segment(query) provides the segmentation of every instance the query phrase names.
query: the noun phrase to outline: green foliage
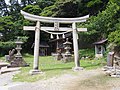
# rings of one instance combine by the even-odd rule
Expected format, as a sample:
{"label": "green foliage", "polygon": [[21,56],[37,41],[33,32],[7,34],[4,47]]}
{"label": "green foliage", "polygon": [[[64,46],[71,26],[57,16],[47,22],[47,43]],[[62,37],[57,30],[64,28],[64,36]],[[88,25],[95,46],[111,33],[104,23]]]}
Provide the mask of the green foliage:
{"label": "green foliage", "polygon": [[87,0],[89,1],[85,0],[87,1],[83,0],[82,0],[85,4],[85,9],[87,9],[87,13],[88,11],[90,15],[96,15],[101,11],[105,9],[107,4],[109,1],[110,0]]}
{"label": "green foliage", "polygon": [[68,18],[73,17],[77,17],[78,11],[78,2],[75,0],[60,0],[54,4],[57,6],[55,13],[51,16],[58,17],[64,17]]}
{"label": "green foliage", "polygon": [[79,50],[79,54],[81,58],[84,57],[88,57],[90,59],[94,59],[94,55],[95,57],[94,52],[94,48],[92,49],[81,49]]}
{"label": "green foliage", "polygon": [[21,0],[21,5],[24,7],[28,5],[33,4],[33,2],[37,1],[35,0]]}
{"label": "green foliage", "polygon": [[87,3],[87,7],[90,7],[95,5],[98,4],[102,3],[102,1],[100,0],[91,0],[91,1]]}
{"label": "green foliage", "polygon": [[54,5],[54,4],[56,0],[37,0],[36,3],[37,6],[38,4],[40,8],[43,9],[50,6]]}
{"label": "green foliage", "polygon": [[42,16],[52,16],[54,13],[55,8],[56,10],[56,6],[54,5],[48,7],[47,8],[46,6],[40,14]]}
{"label": "green foliage", "polygon": [[6,4],[5,0],[0,0],[0,15],[6,16],[9,15],[8,5]]}
{"label": "green foliage", "polygon": [[14,33],[14,29],[12,28],[14,28],[14,24],[12,20],[12,17],[10,16],[3,16],[5,17],[0,17],[0,31],[3,35],[2,39],[5,41],[10,40],[12,40],[14,36],[13,31]]}
{"label": "green foliage", "polygon": [[120,30],[116,30],[118,31],[113,32],[108,36],[110,44],[111,43],[113,43],[119,46],[120,46]]}
{"label": "green foliage", "polygon": [[16,42],[10,41],[6,42],[0,42],[0,55],[6,55],[7,54],[8,55],[9,50],[14,48],[16,44],[14,43]]}
{"label": "green foliage", "polygon": [[40,15],[42,16],[46,16],[59,17],[64,17],[68,18],[73,17],[77,17],[79,15],[78,12],[78,4],[79,4],[77,0],[59,0],[55,2],[54,5],[44,8],[44,9]]}
{"label": "green foliage", "polygon": [[27,12],[32,14],[39,15],[41,12],[41,7],[40,9],[38,5],[28,5],[24,8],[22,9]]}
{"label": "green foliage", "polygon": [[99,32],[99,33],[103,35],[106,34],[108,35],[110,31],[111,32],[113,29],[114,31],[113,26],[116,21],[115,19],[117,19],[115,17],[119,10],[119,6],[116,4],[112,2],[109,2],[107,7],[105,11],[100,12],[96,17],[94,15],[93,19],[92,17],[90,23],[92,23],[92,28]]}
{"label": "green foliage", "polygon": [[26,36],[19,36],[20,40],[20,41],[25,42],[27,42],[28,37]]}
{"label": "green foliage", "polygon": [[117,20],[117,24],[116,22],[115,27],[116,30],[110,33],[108,37],[110,43],[117,44],[115,45],[120,46],[120,16]]}
{"label": "green foliage", "polygon": [[[84,15],[89,14],[91,15],[89,20],[84,25],[82,24],[79,25],[79,27],[86,27],[88,28],[88,32],[84,33],[79,33],[80,37],[79,41],[82,45],[83,46],[87,47],[91,47],[93,42],[100,39],[109,37],[113,37],[113,34],[109,34],[112,32],[115,33],[120,30],[120,14],[119,16],[120,10],[120,4],[119,0],[21,0],[21,2],[18,1],[20,0],[10,0],[10,3],[8,4],[4,1],[6,0],[1,0],[0,5],[0,13],[1,17],[0,18],[0,32],[4,34],[3,35],[2,41],[14,41],[14,39],[18,36],[24,36],[28,37],[27,41],[25,44],[26,47],[30,49],[30,45],[34,42],[34,34],[33,32],[29,32],[23,31],[23,26],[28,25],[35,26],[35,23],[24,19],[22,15],[20,14],[20,10],[23,10],[27,12],[32,14],[45,16],[54,17],[62,17],[66,18],[71,17],[79,17]],[[49,35],[42,36],[44,34],[43,32],[41,36],[41,40],[44,40],[49,38]],[[112,42],[112,41],[118,44],[119,39],[115,40],[110,39],[109,41]]]}
{"label": "green foliage", "polygon": [[[83,40],[84,39],[80,39],[84,41],[85,39],[86,44],[91,43],[91,44],[96,41],[99,40],[106,38],[107,38],[110,33],[118,29],[116,28],[120,26],[119,25],[118,19],[119,21],[118,17],[119,19],[120,6],[118,6],[115,2],[109,1],[109,2],[105,10],[101,12],[98,12],[100,13],[96,16],[91,16],[87,23],[86,22],[83,26],[88,28],[88,32],[84,34],[81,34],[80,32],[80,38],[82,38],[87,37]],[[80,28],[82,25],[79,25]]]}

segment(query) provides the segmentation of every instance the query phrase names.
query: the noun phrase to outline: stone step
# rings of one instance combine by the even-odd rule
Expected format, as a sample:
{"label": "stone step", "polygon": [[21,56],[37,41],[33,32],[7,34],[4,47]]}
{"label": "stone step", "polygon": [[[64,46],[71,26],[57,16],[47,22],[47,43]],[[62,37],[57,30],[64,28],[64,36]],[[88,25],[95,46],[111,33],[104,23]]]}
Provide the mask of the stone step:
{"label": "stone step", "polygon": [[4,67],[9,65],[9,63],[4,62],[0,62],[0,68]]}
{"label": "stone step", "polygon": [[2,68],[8,66],[10,64],[5,62],[0,62],[0,75],[2,73],[1,70]]}
{"label": "stone step", "polygon": [[1,73],[5,73],[10,72],[17,71],[21,69],[21,67],[18,67],[10,68],[5,67],[1,69]]}

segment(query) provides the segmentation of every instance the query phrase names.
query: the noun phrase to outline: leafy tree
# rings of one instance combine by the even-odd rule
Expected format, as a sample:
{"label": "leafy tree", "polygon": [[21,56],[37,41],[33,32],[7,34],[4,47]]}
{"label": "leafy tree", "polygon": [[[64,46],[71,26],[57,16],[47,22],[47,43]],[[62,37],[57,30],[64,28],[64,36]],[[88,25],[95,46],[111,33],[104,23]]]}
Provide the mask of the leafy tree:
{"label": "leafy tree", "polygon": [[[96,15],[100,12],[98,11],[101,11],[105,9],[107,4],[109,0],[88,0],[87,5],[86,3],[87,10],[88,10],[90,15]],[[85,0],[83,0],[83,1],[84,1]]]}
{"label": "leafy tree", "polygon": [[27,6],[28,5],[32,4],[36,2],[36,0],[21,0],[21,5],[23,8]]}
{"label": "leafy tree", "polygon": [[8,6],[5,1],[6,0],[0,0],[0,14],[1,16],[5,16],[9,15],[9,11]]}
{"label": "leafy tree", "polygon": [[[99,40],[106,38],[107,38],[110,33],[116,31],[116,24],[118,27],[119,22],[118,21],[118,17],[120,17],[119,14],[120,10],[120,6],[114,2],[113,1],[109,1],[109,3],[107,5],[106,9],[103,11],[98,13],[97,16],[91,16],[88,21],[89,22],[87,22],[83,25],[80,24],[79,27],[82,27],[83,26],[88,28],[88,32],[87,32],[84,34],[80,33],[80,37],[84,39],[81,39],[88,44],[90,43],[91,44],[96,41]],[[83,38],[86,37],[86,39]]]}
{"label": "leafy tree", "polygon": [[110,34],[109,35],[109,41],[112,43],[118,45],[116,46],[120,46],[120,30],[117,30],[115,31]]}
{"label": "leafy tree", "polygon": [[57,1],[54,5],[44,8],[44,9],[41,14],[43,16],[47,16],[60,17],[68,17],[66,18],[72,17],[76,17],[77,15],[78,9],[77,11],[78,5],[78,4],[76,0],[61,0]]}
{"label": "leafy tree", "polygon": [[54,5],[54,4],[56,0],[36,0],[36,1],[35,5],[39,5],[40,8],[43,9],[46,7],[48,7]]}
{"label": "leafy tree", "polygon": [[40,9],[38,5],[28,5],[24,8],[22,9],[27,12],[32,14],[39,15],[41,12],[41,7]]}
{"label": "leafy tree", "polygon": [[17,1],[19,0],[10,0],[9,3],[10,3],[9,6],[9,12],[15,22],[16,21],[19,19],[21,7],[19,2]]}
{"label": "leafy tree", "polygon": [[12,40],[14,35],[13,34],[14,30],[13,32],[14,24],[12,21],[12,17],[10,16],[3,16],[5,17],[0,17],[0,31],[3,35],[3,41],[5,41]]}
{"label": "leafy tree", "polygon": [[48,7],[47,7],[43,9],[43,11],[39,14],[42,16],[52,16],[54,13],[54,11],[56,7],[57,6],[53,5]]}
{"label": "leafy tree", "polygon": [[[2,40],[6,42],[10,41],[14,41],[14,39],[18,36],[24,36],[29,37],[27,43],[25,43],[25,47],[26,45],[27,49],[30,49],[30,45],[34,42],[34,32],[27,32],[23,30],[23,26],[26,25],[31,25],[35,26],[35,23],[24,19],[22,15],[20,14],[20,10],[23,10],[29,13],[37,15],[57,17],[62,17],[66,18],[75,17],[79,17],[87,14],[91,14],[90,15],[89,21],[84,24],[78,24],[79,27],[86,27],[88,28],[88,32],[84,33],[79,33],[80,35],[80,44],[81,42],[88,43],[82,46],[89,45],[89,47],[91,43],[95,41],[100,39],[109,37],[109,41],[112,42],[117,43],[115,44],[119,45],[119,35],[115,35],[119,33],[120,27],[120,14],[119,16],[120,10],[120,4],[119,0],[21,0],[21,2],[18,1],[20,0],[10,0],[10,3],[7,5],[5,1],[6,0],[0,0],[0,16],[1,14],[0,21],[0,32],[2,32],[4,36],[3,36]],[[42,31],[41,38],[43,40],[45,40],[48,36],[43,32]],[[114,37],[115,39],[111,38]]]}
{"label": "leafy tree", "polygon": [[[120,50],[120,16],[118,12],[118,15],[115,16],[119,19],[117,19],[117,23],[114,25],[115,31],[111,32],[108,37],[109,42],[115,45],[116,45],[117,49]],[[119,12],[120,12],[120,11],[119,10]]]}

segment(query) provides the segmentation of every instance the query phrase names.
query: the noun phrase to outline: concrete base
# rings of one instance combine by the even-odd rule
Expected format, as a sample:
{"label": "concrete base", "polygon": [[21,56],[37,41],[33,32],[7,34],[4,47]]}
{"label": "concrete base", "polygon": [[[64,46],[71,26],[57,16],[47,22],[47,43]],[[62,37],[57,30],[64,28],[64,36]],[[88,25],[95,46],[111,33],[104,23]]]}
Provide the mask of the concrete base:
{"label": "concrete base", "polygon": [[111,75],[111,77],[118,78],[120,78],[120,75]]}
{"label": "concrete base", "polygon": [[102,69],[103,71],[112,70],[114,68],[110,66],[104,66]]}
{"label": "concrete base", "polygon": [[119,78],[120,78],[120,70],[119,69],[115,69],[112,67],[107,66],[103,68],[105,68],[105,74],[112,77]]}
{"label": "concrete base", "polygon": [[75,71],[79,71],[83,70],[83,67],[73,67],[72,70]]}
{"label": "concrete base", "polygon": [[41,74],[44,73],[38,70],[30,70],[29,74],[32,75]]}
{"label": "concrete base", "polygon": [[103,56],[103,54],[96,54],[95,57],[98,58],[102,58]]}
{"label": "concrete base", "polygon": [[30,65],[26,63],[22,57],[18,58],[15,57],[13,61],[11,61],[9,66],[7,67],[25,67]]}

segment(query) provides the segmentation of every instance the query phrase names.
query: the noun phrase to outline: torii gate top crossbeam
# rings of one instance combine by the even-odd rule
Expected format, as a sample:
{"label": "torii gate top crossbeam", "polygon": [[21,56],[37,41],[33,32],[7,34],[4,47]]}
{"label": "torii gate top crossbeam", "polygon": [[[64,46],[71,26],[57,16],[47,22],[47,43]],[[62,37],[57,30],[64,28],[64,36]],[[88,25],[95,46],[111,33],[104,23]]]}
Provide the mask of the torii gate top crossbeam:
{"label": "torii gate top crossbeam", "polygon": [[36,21],[47,22],[52,23],[56,22],[63,23],[68,23],[81,22],[85,22],[88,17],[89,19],[89,15],[83,16],[84,17],[72,18],[59,18],[47,17],[39,16],[31,14],[21,10],[21,13],[24,17],[25,18],[32,21]]}

